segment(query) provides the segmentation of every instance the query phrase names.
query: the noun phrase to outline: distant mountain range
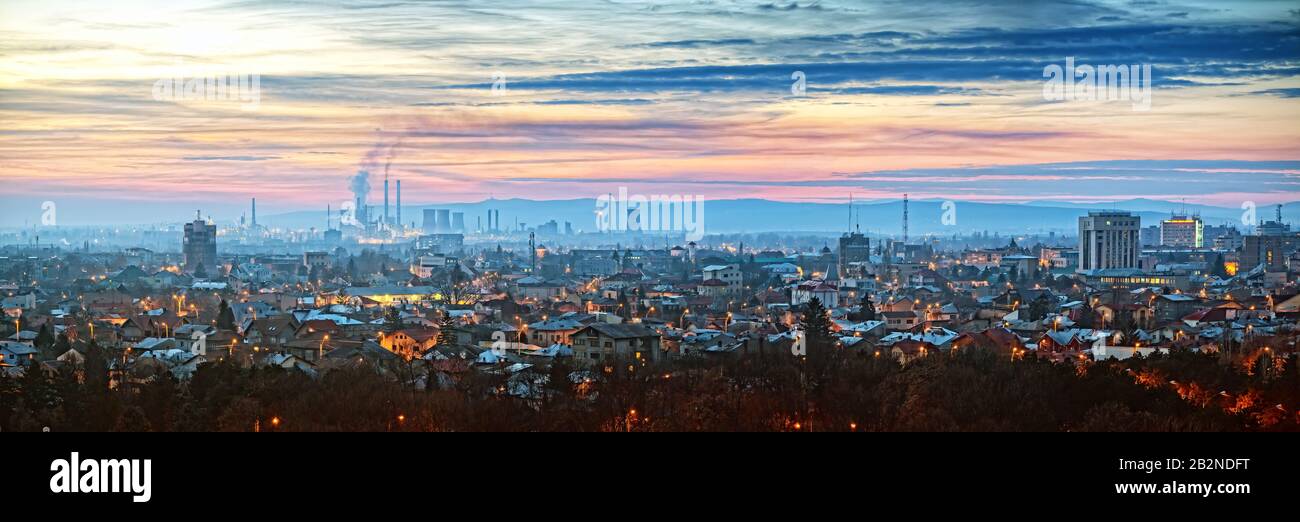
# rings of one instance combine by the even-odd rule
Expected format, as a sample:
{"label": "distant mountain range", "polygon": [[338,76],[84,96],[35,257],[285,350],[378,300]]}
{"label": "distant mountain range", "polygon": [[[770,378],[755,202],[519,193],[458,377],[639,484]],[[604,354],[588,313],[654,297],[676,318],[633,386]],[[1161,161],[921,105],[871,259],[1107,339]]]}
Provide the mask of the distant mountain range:
{"label": "distant mountain range", "polygon": [[[1142,199],[1124,201],[1092,204],[1048,201],[1035,201],[1024,203],[995,203],[955,202],[955,225],[943,225],[944,202],[939,200],[912,200],[909,204],[910,235],[967,233],[981,231],[1005,233],[1050,232],[1073,234],[1077,228],[1077,218],[1092,210],[1122,210],[1138,213],[1144,226],[1157,224],[1175,212],[1198,214],[1210,225],[1241,224],[1242,209]],[[849,204],[784,202],[758,199],[706,200],[704,213],[705,233],[762,232],[842,232],[851,228]],[[402,207],[403,222],[421,226],[423,209],[437,208],[465,213],[465,225],[472,230],[479,229],[480,219],[485,225],[488,208],[499,210],[502,228],[513,229],[517,223],[528,228],[556,219],[562,232],[567,221],[578,231],[595,231],[596,200],[588,198],[567,200],[491,199],[479,202]],[[902,200],[854,203],[853,207],[854,223],[864,232],[886,235],[902,235]],[[262,223],[288,228],[325,227],[324,211],[287,213],[264,216]],[[1300,201],[1283,205],[1284,221],[1295,221],[1300,208]],[[1273,219],[1275,207],[1262,205],[1256,211],[1258,219]],[[380,207],[372,207],[371,212],[380,212]]]}

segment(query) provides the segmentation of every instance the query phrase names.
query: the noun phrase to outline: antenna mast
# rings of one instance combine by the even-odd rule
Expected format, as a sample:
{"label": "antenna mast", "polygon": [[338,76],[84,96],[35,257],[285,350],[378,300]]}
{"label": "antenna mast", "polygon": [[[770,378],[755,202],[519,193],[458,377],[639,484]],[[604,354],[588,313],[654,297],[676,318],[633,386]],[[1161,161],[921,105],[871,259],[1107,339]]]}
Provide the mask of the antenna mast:
{"label": "antenna mast", "polygon": [[909,203],[908,194],[904,194],[903,203],[903,243],[907,244],[908,240],[909,224]]}

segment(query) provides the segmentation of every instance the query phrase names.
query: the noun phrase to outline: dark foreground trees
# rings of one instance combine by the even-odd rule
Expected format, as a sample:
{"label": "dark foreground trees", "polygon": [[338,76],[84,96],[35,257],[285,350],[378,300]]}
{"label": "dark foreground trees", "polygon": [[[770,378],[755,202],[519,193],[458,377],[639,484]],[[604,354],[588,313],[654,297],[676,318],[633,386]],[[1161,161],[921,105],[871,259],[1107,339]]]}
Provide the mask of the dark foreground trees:
{"label": "dark foreground trees", "polygon": [[688,360],[657,366],[637,361],[622,361],[589,368],[564,365],[530,374],[509,375],[471,370],[452,372],[432,381],[445,383],[438,390],[420,391],[367,365],[335,370],[318,379],[280,368],[246,368],[226,363],[204,365],[184,384],[165,375],[149,383],[108,388],[105,378],[68,371],[53,376],[34,373],[18,378],[0,378],[0,428],[4,431],[225,431],[853,431],[1141,431],[1296,430],[1297,372],[1293,364],[1265,376],[1248,375],[1218,364],[1216,357],[1185,353],[1142,360],[1071,365],[1003,358],[976,348],[959,353],[930,356],[902,367],[886,357],[861,357],[838,352],[816,371],[787,356],[754,356],[723,360]]}

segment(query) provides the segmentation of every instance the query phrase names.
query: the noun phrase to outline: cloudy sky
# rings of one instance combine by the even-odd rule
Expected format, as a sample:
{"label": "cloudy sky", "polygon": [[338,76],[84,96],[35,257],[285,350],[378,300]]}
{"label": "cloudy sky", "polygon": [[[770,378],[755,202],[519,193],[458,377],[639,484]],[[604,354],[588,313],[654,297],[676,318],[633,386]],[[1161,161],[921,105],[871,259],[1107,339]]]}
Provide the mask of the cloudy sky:
{"label": "cloudy sky", "polygon": [[[360,169],[370,172],[372,203],[380,203],[383,171],[403,180],[404,203],[466,202],[490,198],[564,199],[595,196],[625,186],[635,192],[828,202],[901,197],[991,201],[1108,201],[1140,197],[1230,206],[1300,200],[1300,4],[1290,1],[1209,2],[1176,0],[995,2],[977,0],[575,1],[542,0],[340,1],[329,7],[294,0],[137,2],[5,1],[0,14],[0,225],[39,220],[41,201],[60,201],[62,215],[84,220],[182,219],[201,206],[220,219],[235,218],[248,197],[270,211],[323,207],[351,199],[350,183]],[[1151,110],[1135,110],[1129,101],[1044,100],[1044,68],[1071,57],[1079,64],[1147,64],[1153,69]],[[154,99],[158,80],[218,73],[260,75],[260,101]],[[791,93],[796,71],[806,77],[806,93]]]}

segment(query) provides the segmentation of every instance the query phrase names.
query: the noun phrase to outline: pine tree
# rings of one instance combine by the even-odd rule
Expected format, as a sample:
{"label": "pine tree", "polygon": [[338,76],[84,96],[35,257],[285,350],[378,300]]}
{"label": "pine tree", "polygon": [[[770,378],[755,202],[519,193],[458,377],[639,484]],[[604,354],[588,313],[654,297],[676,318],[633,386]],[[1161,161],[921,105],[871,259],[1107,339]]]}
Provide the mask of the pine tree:
{"label": "pine tree", "polygon": [[1222,254],[1218,254],[1215,259],[1213,266],[1213,275],[1221,279],[1228,279],[1230,276],[1227,269],[1224,257]]}
{"label": "pine tree", "polygon": [[1081,308],[1078,320],[1076,322],[1077,327],[1085,329],[1093,329],[1095,324],[1095,311],[1086,299],[1085,302]]}
{"label": "pine tree", "polygon": [[51,332],[48,322],[42,325],[34,342],[34,346],[38,349],[43,359],[48,359],[59,354],[52,354],[56,340]]}
{"label": "pine tree", "polygon": [[65,353],[72,348],[71,342],[65,332],[58,335],[52,351],[56,357]]}
{"label": "pine tree", "polygon": [[91,393],[101,393],[107,390],[108,386],[108,362],[103,351],[93,339],[87,345],[84,364],[84,380],[87,390]]}
{"label": "pine tree", "polygon": [[385,310],[384,321],[384,329],[389,334],[394,333],[405,328],[401,317],[401,313],[399,309],[395,307],[390,307]]}
{"label": "pine tree", "polygon": [[801,321],[808,356],[810,360],[825,361],[834,345],[834,340],[828,312],[819,299],[814,296],[808,303]]}
{"label": "pine tree", "polygon": [[235,330],[235,320],[233,311],[226,301],[222,299],[219,306],[219,312],[217,320],[217,327],[226,330]]}
{"label": "pine tree", "polygon": [[860,304],[860,310],[858,316],[860,321],[872,321],[876,320],[877,314],[875,306],[871,296],[870,292],[864,292]]}
{"label": "pine tree", "polygon": [[56,399],[53,384],[42,368],[40,362],[33,360],[25,369],[22,377],[19,382],[23,397],[27,404],[35,411],[39,411],[53,407]]}
{"label": "pine tree", "polygon": [[445,310],[439,324],[439,331],[436,346],[444,348],[448,348],[454,346],[455,342],[454,330],[456,326],[455,320],[448,311]]}

